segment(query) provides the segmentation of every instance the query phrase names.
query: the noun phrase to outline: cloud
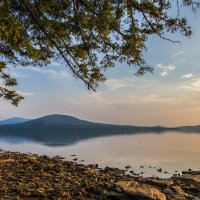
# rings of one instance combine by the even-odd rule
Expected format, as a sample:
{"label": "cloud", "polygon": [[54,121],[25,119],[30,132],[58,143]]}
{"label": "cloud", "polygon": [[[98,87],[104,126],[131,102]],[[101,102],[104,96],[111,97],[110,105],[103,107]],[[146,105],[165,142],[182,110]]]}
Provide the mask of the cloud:
{"label": "cloud", "polygon": [[160,75],[163,76],[169,75],[167,74],[169,73],[174,70],[175,70],[176,66],[173,64],[165,65],[161,64],[157,64],[156,68],[162,69],[160,70],[162,71]]}
{"label": "cloud", "polygon": [[57,62],[54,62],[54,61],[49,64],[52,66],[56,66],[57,67],[62,66],[62,64]]}
{"label": "cloud", "polygon": [[4,80],[1,78],[0,79],[0,87],[3,87]]}
{"label": "cloud", "polygon": [[157,81],[153,80],[149,80],[144,78],[140,79],[138,77],[132,76],[134,77],[128,77],[122,78],[116,79],[118,78],[113,79],[109,79],[105,81],[104,85],[106,88],[107,89],[111,91],[115,91],[124,88],[134,88],[132,89],[139,88],[144,88],[151,87],[156,84],[158,84]]}
{"label": "cloud", "polygon": [[98,93],[92,93],[89,97],[87,93],[82,93],[80,98],[84,100],[82,101],[74,101],[73,99],[73,103],[75,103],[77,108],[83,106],[87,108],[90,104],[90,108],[94,106],[95,109],[97,109],[96,106],[98,104],[105,108],[112,107],[131,106],[147,105],[149,106],[156,105],[160,104],[159,105],[163,106],[163,104],[168,105],[180,104],[181,99],[175,97],[163,95],[155,94],[154,93],[146,95],[132,94],[131,94],[124,96],[118,96],[118,98],[113,99],[109,99],[113,97],[107,96],[100,92],[96,92]]}
{"label": "cloud", "polygon": [[10,72],[11,77],[18,78],[29,78],[30,76],[22,74],[23,73],[17,72],[11,71],[13,72]]}
{"label": "cloud", "polygon": [[179,103],[180,103],[180,99],[170,96],[155,94],[151,93],[153,94],[144,95],[132,94],[128,96],[128,98],[117,99],[114,103],[122,104],[135,105],[135,106],[140,105],[146,105],[150,106],[155,105],[160,105],[162,106],[163,104],[167,105],[173,105]]}
{"label": "cloud", "polygon": [[181,86],[176,88],[178,89],[182,89],[198,92],[200,92],[200,78],[194,78],[196,79],[191,79],[193,80],[189,81]]}
{"label": "cloud", "polygon": [[18,69],[8,66],[5,70],[4,68],[4,73],[8,74],[9,75],[13,78],[28,78],[31,76],[27,75],[26,75],[18,71],[15,71]]}
{"label": "cloud", "polygon": [[192,78],[193,76],[193,74],[189,73],[191,74],[186,74],[182,76],[181,77],[181,78],[186,79]]}
{"label": "cloud", "polygon": [[25,68],[28,70],[40,73],[41,74],[47,75],[54,79],[56,81],[62,81],[68,79],[72,78],[71,77],[71,75],[65,71],[63,70],[59,70],[47,69],[35,67],[27,67],[29,68]]}
{"label": "cloud", "polygon": [[26,97],[35,95],[35,93],[33,92],[27,92],[18,90],[17,92],[16,90],[16,92],[24,97]]}
{"label": "cloud", "polygon": [[171,58],[175,58],[180,55],[184,53],[184,51],[180,51],[171,56]]}
{"label": "cloud", "polygon": [[126,80],[114,79],[110,79],[105,82],[105,86],[109,89],[115,91],[113,90],[117,90],[121,88],[127,87],[127,81]]}

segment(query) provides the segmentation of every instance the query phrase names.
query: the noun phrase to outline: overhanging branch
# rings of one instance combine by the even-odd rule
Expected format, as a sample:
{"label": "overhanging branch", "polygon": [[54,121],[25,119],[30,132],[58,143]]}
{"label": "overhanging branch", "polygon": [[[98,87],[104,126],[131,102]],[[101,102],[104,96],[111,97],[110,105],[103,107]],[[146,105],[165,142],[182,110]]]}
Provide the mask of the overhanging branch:
{"label": "overhanging branch", "polygon": [[22,3],[25,7],[31,16],[34,21],[41,30],[45,35],[58,51],[63,59],[64,59],[67,64],[75,75],[83,81],[88,87],[88,89],[93,89],[91,90],[96,91],[94,87],[87,81],[83,78],[76,72],[71,64],[65,56],[62,51],[58,46],[54,40],[50,37],[49,36],[47,32],[40,24],[27,4],[26,1],[27,0],[21,0]]}

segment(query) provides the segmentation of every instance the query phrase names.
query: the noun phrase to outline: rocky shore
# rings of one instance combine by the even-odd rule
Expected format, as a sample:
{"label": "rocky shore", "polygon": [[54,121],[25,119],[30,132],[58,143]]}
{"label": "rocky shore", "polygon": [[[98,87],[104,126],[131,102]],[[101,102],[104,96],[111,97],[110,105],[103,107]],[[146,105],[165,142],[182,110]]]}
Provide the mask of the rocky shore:
{"label": "rocky shore", "polygon": [[101,200],[99,199],[110,200],[169,200],[200,200],[200,171],[191,171],[183,172],[182,175],[166,179],[156,178],[151,178],[135,177],[128,175],[126,175],[124,170],[113,168],[100,169],[97,165],[85,165],[70,161],[66,161],[59,157],[55,157],[51,158],[46,156],[40,156],[33,154],[24,154],[16,152],[12,152],[0,151],[0,200],[65,200]]}

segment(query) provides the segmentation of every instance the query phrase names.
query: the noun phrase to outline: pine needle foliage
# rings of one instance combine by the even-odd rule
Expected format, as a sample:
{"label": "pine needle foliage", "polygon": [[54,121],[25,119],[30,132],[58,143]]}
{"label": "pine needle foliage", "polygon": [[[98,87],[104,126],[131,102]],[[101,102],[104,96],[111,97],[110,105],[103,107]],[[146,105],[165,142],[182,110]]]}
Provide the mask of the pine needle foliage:
{"label": "pine needle foliage", "polygon": [[[148,66],[143,58],[143,53],[146,49],[146,42],[151,35],[156,35],[163,39],[173,42],[178,42],[165,37],[165,33],[174,33],[178,32],[186,37],[190,37],[192,33],[191,29],[186,19],[179,16],[181,6],[191,6],[194,12],[199,7],[199,3],[188,0],[177,1],[169,0],[70,0],[0,0],[0,97],[10,101],[13,105],[17,106],[19,102],[23,97],[10,88],[17,85],[17,81],[8,74],[5,70],[9,67],[47,66],[54,59],[65,64],[76,78],[81,79],[86,85],[88,89],[95,91],[99,83],[105,81],[104,71],[107,69],[114,66],[116,62],[126,63],[131,66],[135,67],[136,75],[142,75],[146,72],[153,72],[152,67]],[[177,4],[177,17],[171,17],[167,11]]]}

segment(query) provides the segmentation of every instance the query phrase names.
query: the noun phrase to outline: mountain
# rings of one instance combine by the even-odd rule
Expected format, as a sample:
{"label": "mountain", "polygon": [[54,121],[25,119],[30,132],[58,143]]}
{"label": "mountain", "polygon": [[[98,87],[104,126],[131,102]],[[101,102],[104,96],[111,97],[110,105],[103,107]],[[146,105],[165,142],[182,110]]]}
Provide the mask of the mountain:
{"label": "mountain", "polygon": [[192,133],[196,132],[200,132],[200,125],[195,125],[197,126],[185,126],[179,127],[180,130],[184,132],[194,132]]}
{"label": "mountain", "polygon": [[168,131],[193,132],[200,132],[200,126],[186,127],[168,128],[160,126],[148,127],[142,126],[120,125],[108,124],[92,122],[76,118],[76,117],[64,115],[54,114],[23,122],[23,118],[19,124],[20,120],[11,120],[10,124],[6,124],[0,125],[0,138],[4,139],[9,138],[14,141],[19,138],[17,141],[29,140],[41,143],[45,145],[52,146],[62,146],[74,143],[82,140],[94,138],[94,137],[111,136],[126,134],[142,134],[155,133],[159,134]]}
{"label": "mountain", "polygon": [[25,123],[22,124],[25,126],[38,126],[42,128],[49,127],[60,127],[60,128],[64,126],[64,127],[69,126],[73,126],[90,125],[97,125],[98,123],[91,122],[84,120],[79,119],[75,117],[66,115],[52,114],[54,115],[49,115],[39,118],[29,121]]}
{"label": "mountain", "polygon": [[13,124],[0,125],[0,137],[12,137],[17,138],[15,137],[31,140],[42,143],[46,145],[56,146],[57,145],[64,145],[74,143],[81,140],[97,137],[116,135],[127,134],[147,133],[151,132],[156,133],[160,133],[168,130],[172,130],[174,129],[157,126],[158,127],[144,127],[140,126],[120,125],[107,124],[85,121],[87,120],[82,120],[72,116],[53,114],[55,115],[50,115],[46,116],[36,119],[28,121],[23,123]]}
{"label": "mountain", "polygon": [[35,119],[21,123],[15,124],[0,125],[0,133],[1,131],[2,130],[28,130],[26,129],[35,130],[66,130],[89,129],[96,130],[94,131],[101,129],[105,130],[109,129],[122,130],[122,129],[126,132],[135,130],[139,131],[150,130],[157,130],[161,131],[166,129],[170,129],[171,128],[160,127],[162,126],[148,127],[138,126],[124,125],[120,125],[108,124],[92,122],[76,118],[76,117],[66,115],[52,114],[54,115],[49,115]]}
{"label": "mountain", "polygon": [[0,121],[0,125],[10,124],[14,124],[23,123],[28,121],[31,119],[26,119],[18,117],[14,117],[16,118],[12,118]]}

